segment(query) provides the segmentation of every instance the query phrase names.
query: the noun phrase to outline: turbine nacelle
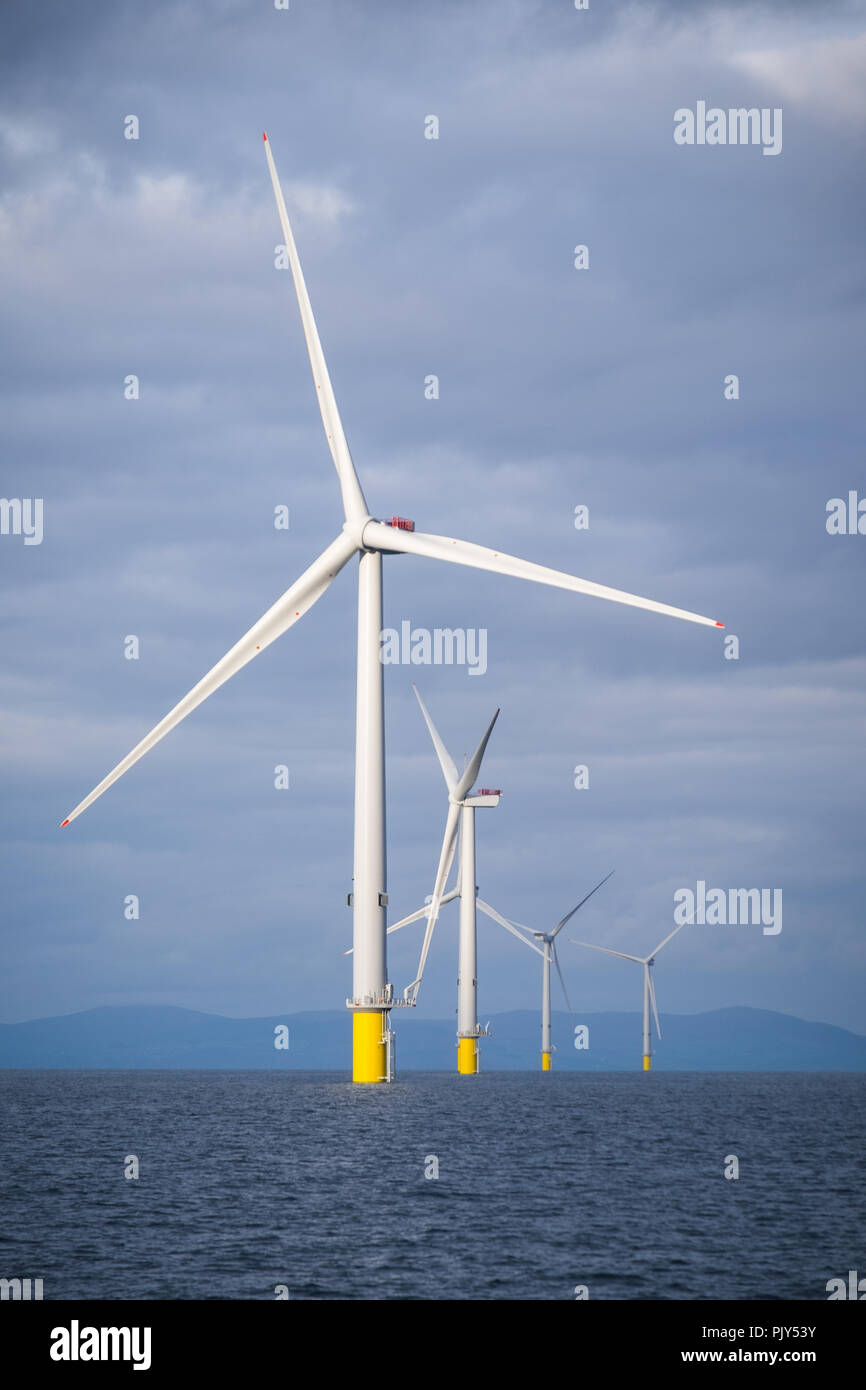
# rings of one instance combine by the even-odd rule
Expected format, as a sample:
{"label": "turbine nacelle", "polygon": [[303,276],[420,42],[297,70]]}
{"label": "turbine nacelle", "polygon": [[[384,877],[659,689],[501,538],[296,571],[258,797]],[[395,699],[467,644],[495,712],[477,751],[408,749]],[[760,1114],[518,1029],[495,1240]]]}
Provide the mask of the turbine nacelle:
{"label": "turbine nacelle", "polygon": [[468,795],[461,803],[455,803],[464,807],[477,808],[493,807],[498,806],[500,799],[500,792],[485,792],[483,791]]}
{"label": "turbine nacelle", "polygon": [[415,524],[413,520],[395,515],[386,520],[367,515],[361,516],[348,516],[342,527],[344,533],[350,536],[359,550],[379,550],[383,553],[394,553],[394,547],[372,544],[365,539],[364,533],[369,524],[407,533],[415,533]]}

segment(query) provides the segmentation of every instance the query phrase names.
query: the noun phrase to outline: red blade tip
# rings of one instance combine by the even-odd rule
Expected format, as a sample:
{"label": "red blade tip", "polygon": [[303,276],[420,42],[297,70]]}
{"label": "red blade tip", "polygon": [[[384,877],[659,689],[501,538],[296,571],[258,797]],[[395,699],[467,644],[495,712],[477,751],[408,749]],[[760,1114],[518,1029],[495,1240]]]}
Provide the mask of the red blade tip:
{"label": "red blade tip", "polygon": [[70,822],[68,818],[62,822],[60,829],[66,827]]}
{"label": "red blade tip", "polygon": [[717,621],[716,621],[715,625],[720,628],[724,628],[725,624],[721,622]]}
{"label": "red blade tip", "polygon": [[268,138],[266,132],[263,132],[263,139],[266,143]]}

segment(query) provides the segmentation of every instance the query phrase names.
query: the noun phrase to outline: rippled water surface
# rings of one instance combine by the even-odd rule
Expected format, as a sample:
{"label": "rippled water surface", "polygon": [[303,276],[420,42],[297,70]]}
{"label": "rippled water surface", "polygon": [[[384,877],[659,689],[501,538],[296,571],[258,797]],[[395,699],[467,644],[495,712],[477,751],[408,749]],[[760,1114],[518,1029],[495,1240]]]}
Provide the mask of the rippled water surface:
{"label": "rippled water surface", "polygon": [[[273,1298],[276,1285],[287,1285],[291,1299],[570,1299],[579,1284],[595,1299],[826,1299],[826,1280],[866,1266],[865,1077],[854,1074],[584,1074],[488,1073],[477,1077],[405,1072],[392,1087],[359,1088],[330,1072],[1,1072],[2,1277],[43,1278],[45,1299]],[[139,1180],[123,1177],[128,1154],[140,1160]],[[739,1159],[739,1180],[722,1176],[728,1154]]]}

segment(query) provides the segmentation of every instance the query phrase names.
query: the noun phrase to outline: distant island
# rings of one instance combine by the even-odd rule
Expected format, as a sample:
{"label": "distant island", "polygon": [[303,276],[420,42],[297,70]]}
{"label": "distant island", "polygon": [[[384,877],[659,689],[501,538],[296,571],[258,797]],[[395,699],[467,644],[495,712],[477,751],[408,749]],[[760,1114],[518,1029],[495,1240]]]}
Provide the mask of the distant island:
{"label": "distant island", "polygon": [[[242,1069],[347,1071],[352,1023],[346,1010],[306,1012],[251,1019],[237,1019],[171,1006],[116,1006],[0,1026],[0,1067],[7,1069]],[[653,1066],[656,1071],[866,1071],[866,1037],[835,1026],[757,1008],[733,1007],[689,1015],[665,1014],[662,1019],[663,1039],[654,1046]],[[605,1012],[570,1015],[553,1013],[554,1071],[640,1071],[640,1018],[637,1013]],[[491,1036],[481,1041],[482,1070],[540,1070],[540,1021],[538,1011],[526,1010],[491,1016]],[[397,1030],[397,1070],[450,1071],[456,1067],[455,1021],[400,1017]],[[575,1023],[587,1028],[589,1046],[578,1051],[574,1046]]]}

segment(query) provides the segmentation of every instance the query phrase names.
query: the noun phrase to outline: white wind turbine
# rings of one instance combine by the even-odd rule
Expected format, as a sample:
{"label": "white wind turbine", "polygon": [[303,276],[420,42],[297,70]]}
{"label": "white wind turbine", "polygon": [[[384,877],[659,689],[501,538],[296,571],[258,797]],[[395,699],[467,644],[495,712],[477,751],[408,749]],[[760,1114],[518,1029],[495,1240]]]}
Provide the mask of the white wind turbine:
{"label": "white wind turbine", "polygon": [[[555,942],[556,937],[571,918],[613,874],[613,869],[548,933],[539,932],[522,924],[508,922],[479,899],[479,906],[490,916],[511,930],[518,926],[544,944],[539,952],[543,957],[542,980],[542,1071],[551,1070],[552,1060],[551,1027],[551,964],[555,965],[568,1010],[572,1011],[558,957]],[[516,933],[528,945],[532,944],[526,938]]]}
{"label": "white wind turbine", "polygon": [[[477,1018],[477,936],[476,903],[526,944],[530,944],[512,925],[477,897],[476,872],[475,809],[498,806],[500,795],[498,790],[481,789],[474,795],[469,794],[479,774],[486,746],[499,712],[495,713],[475,753],[461,777],[417,688],[412,685],[438,757],[448,793],[449,806],[434,890],[428,905],[389,927],[389,934],[426,916],[427,924],[417,976],[405,992],[405,997],[417,998],[439,909],[455,898],[460,898],[458,961],[458,1073],[475,1074],[478,1070],[478,1038],[484,1035]],[[457,886],[446,894],[445,889],[458,842],[460,851]]]}
{"label": "white wind turbine", "polygon": [[353,895],[353,994],[346,1004],[353,1012],[353,1080],[374,1083],[390,1079],[388,1012],[395,1002],[386,967],[386,876],[383,677],[380,649],[383,555],[407,553],[521,578],[710,626],[724,626],[700,615],[568,575],[467,541],[415,532],[413,523],[394,516],[389,524],[372,518],[352,460],[332,388],[266,133],[265,151],[297,297],[324,429],[340,485],[344,518],[341,531],[316,560],[227,653],[70,813],[61,825],[68,825],[201,703],[299,620],[318,600],[348,561],[358,555],[358,612]]}
{"label": "white wind turbine", "polygon": [[652,975],[652,969],[657,954],[677,933],[684,924],[680,924],[667,936],[659,944],[649,956],[643,958],[612,950],[612,949],[570,938],[576,944],[580,945],[638,963],[643,966],[643,1070],[647,1071],[651,1070],[651,1043],[650,1006],[655,1019],[657,1035],[661,1040],[661,1030]]}

